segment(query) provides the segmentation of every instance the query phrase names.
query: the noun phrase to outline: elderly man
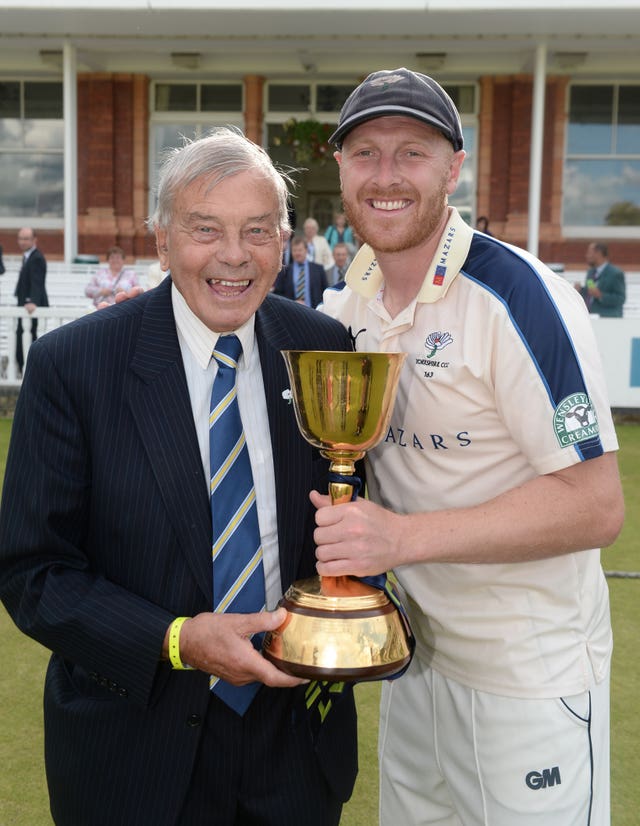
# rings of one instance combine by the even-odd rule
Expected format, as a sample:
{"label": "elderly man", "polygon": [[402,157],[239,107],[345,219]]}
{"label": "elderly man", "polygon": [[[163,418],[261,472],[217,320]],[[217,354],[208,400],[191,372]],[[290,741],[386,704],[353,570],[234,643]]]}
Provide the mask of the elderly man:
{"label": "elderly man", "polygon": [[302,682],[279,671],[259,653],[262,635],[284,621],[285,609],[273,610],[289,583],[314,573],[313,510],[306,495],[312,485],[326,485],[327,462],[301,437],[286,393],[289,383],[281,349],[351,349],[349,336],[340,324],[308,308],[271,294],[288,230],[286,182],[259,147],[229,129],[177,149],[162,169],[154,224],[160,263],[170,274],[155,290],[57,329],[33,344],[15,416],[0,513],[0,595],[19,628],[52,650],[44,697],[46,769],[53,817],[57,826],[153,824],[157,826],[336,826],[354,782],[357,765],[354,704],[349,689],[320,725],[320,710]]}

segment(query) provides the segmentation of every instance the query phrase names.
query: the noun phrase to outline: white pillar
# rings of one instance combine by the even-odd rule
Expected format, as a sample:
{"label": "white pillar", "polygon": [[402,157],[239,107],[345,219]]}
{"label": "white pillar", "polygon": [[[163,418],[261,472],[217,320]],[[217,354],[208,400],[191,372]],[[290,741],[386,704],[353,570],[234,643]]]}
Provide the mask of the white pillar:
{"label": "white pillar", "polygon": [[542,155],[543,145],[547,47],[546,43],[539,43],[536,49],[533,88],[532,119],[529,183],[528,226],[528,251],[534,255],[538,255],[541,192],[542,166]]}
{"label": "white pillar", "polygon": [[77,253],[78,247],[78,190],[77,137],[77,56],[76,47],[66,40],[63,47],[63,107],[64,129],[64,257],[67,264],[72,262]]}

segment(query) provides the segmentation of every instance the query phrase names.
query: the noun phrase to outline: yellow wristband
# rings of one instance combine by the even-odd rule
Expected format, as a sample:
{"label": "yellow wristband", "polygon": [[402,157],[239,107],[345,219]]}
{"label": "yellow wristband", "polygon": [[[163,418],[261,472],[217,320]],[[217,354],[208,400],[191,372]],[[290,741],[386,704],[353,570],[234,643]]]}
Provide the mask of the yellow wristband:
{"label": "yellow wristband", "polygon": [[179,641],[181,628],[184,622],[191,617],[178,617],[171,624],[169,632],[169,658],[173,669],[180,670],[189,670],[191,666],[183,664],[180,658]]}

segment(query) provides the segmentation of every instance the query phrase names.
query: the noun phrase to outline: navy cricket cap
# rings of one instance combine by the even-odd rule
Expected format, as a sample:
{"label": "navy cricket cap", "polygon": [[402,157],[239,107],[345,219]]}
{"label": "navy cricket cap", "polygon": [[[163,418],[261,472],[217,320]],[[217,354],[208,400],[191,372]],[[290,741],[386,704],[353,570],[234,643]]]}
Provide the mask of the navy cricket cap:
{"label": "navy cricket cap", "polygon": [[341,110],[338,127],[328,140],[340,148],[345,135],[358,125],[373,119],[386,116],[406,116],[415,118],[439,130],[452,144],[456,151],[463,149],[463,137],[459,114],[452,100],[442,87],[430,77],[404,68],[380,71],[371,74],[349,95]]}

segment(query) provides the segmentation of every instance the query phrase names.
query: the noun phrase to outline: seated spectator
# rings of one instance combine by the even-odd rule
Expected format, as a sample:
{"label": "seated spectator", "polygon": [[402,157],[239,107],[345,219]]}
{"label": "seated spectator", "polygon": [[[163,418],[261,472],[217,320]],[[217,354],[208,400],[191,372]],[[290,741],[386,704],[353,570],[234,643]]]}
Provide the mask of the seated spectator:
{"label": "seated spectator", "polygon": [[334,286],[344,281],[351,258],[350,251],[346,243],[340,242],[335,245],[333,249],[333,255],[335,263],[333,267],[329,268],[326,272],[327,278],[327,282],[329,286]]}
{"label": "seated spectator", "polygon": [[493,233],[489,230],[489,219],[486,215],[482,215],[477,218],[476,225],[476,229],[481,232],[492,237]]}
{"label": "seated spectator", "polygon": [[112,246],[106,252],[107,263],[98,269],[85,288],[85,295],[92,300],[95,306],[105,303],[110,304],[115,304],[115,297],[118,292],[130,290],[132,287],[140,285],[135,269],[124,267],[125,254],[122,248],[118,246]]}
{"label": "seated spectator", "polygon": [[317,221],[314,218],[310,217],[304,221],[303,228],[303,232],[307,247],[307,259],[310,261],[320,265],[326,270],[333,266],[334,262],[330,247],[326,239],[322,236],[318,234],[319,226]]}
{"label": "seated spectator", "polygon": [[334,213],[334,222],[327,229],[324,235],[333,253],[336,244],[341,243],[347,244],[351,255],[355,252],[355,243],[352,230],[347,224],[346,215],[341,212]]}

